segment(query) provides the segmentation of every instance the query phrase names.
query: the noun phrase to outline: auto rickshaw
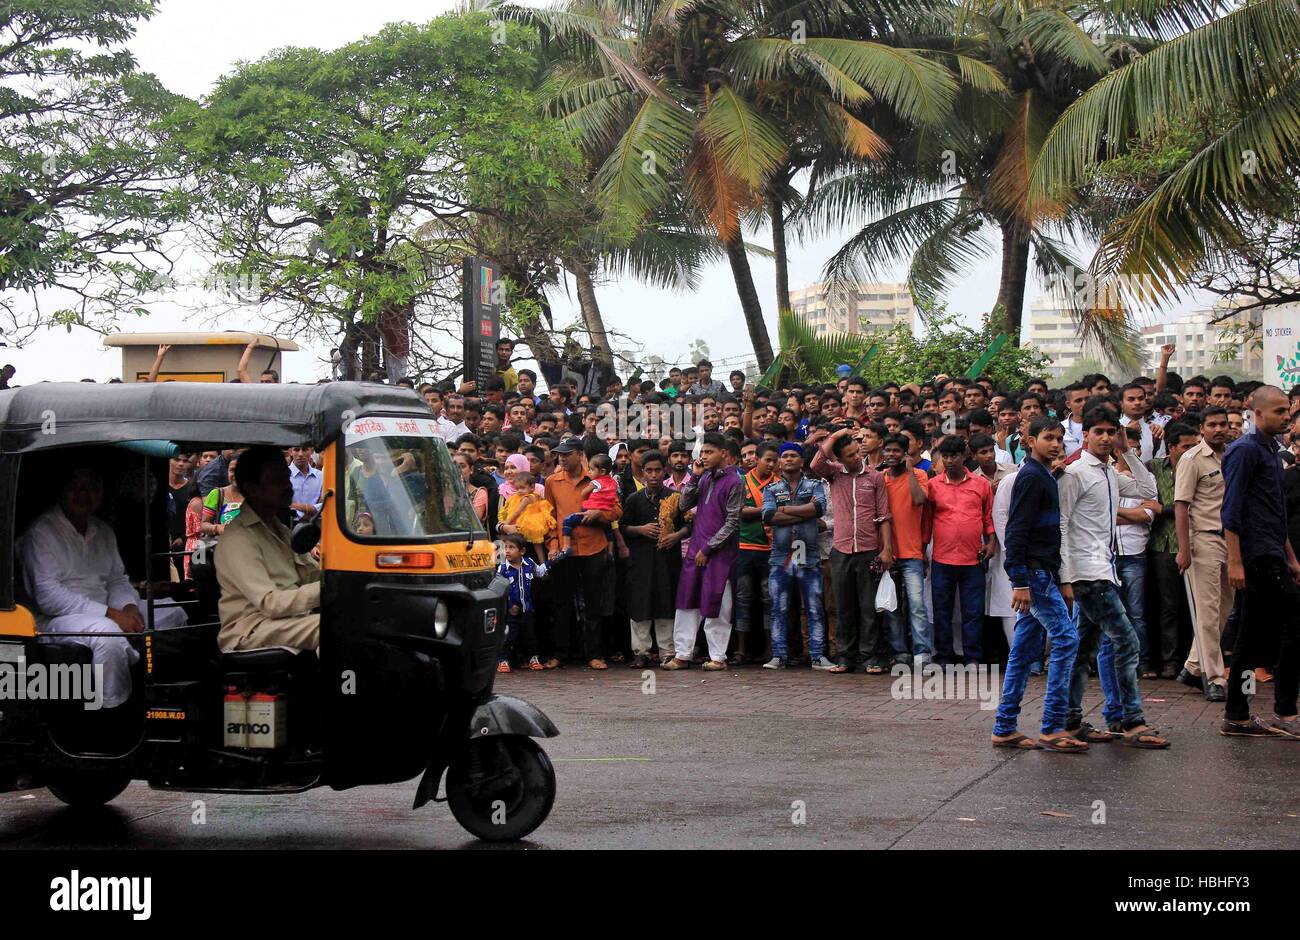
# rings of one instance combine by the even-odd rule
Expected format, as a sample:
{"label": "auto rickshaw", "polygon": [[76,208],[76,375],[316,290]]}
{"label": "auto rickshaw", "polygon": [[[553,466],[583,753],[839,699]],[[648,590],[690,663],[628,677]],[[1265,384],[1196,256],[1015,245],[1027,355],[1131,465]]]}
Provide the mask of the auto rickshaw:
{"label": "auto rickshaw", "polygon": [[[552,764],[534,739],[559,734],[552,722],[529,702],[492,693],[505,626],[506,581],[495,575],[495,555],[426,404],[410,390],[368,383],[222,385],[178,383],[103,385],[47,383],[0,392],[0,670],[44,666],[48,675],[90,663],[90,650],[70,634],[39,633],[36,605],[26,596],[15,539],[36,515],[58,501],[50,483],[69,460],[93,459],[105,482],[104,508],[129,574],[142,585],[144,633],[124,635],[141,653],[127,704],[97,714],[81,702],[14,696],[0,698],[0,791],[41,786],[73,806],[104,804],[137,779],[161,790],[240,794],[297,793],[325,785],[337,790],[419,779],[412,808],[446,800],[459,824],[481,840],[508,841],[524,838],[547,818],[557,789]],[[166,457],[177,449],[200,451],[256,444],[290,447],[308,443],[323,455],[322,508],[312,521],[293,528],[294,552],[318,551],[322,575],[319,653],[278,648],[223,652],[218,648],[220,544],[177,550],[168,540]],[[183,605],[188,626],[155,630],[155,612],[162,604]]]}

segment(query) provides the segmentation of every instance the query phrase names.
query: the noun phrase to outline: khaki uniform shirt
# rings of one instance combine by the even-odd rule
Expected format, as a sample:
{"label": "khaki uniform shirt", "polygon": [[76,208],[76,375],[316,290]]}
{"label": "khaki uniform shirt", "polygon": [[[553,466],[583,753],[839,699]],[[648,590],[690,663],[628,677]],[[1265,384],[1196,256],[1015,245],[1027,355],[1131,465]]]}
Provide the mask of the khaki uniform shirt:
{"label": "khaki uniform shirt", "polygon": [[1215,453],[1209,445],[1203,441],[1183,454],[1178,464],[1175,482],[1175,501],[1189,503],[1190,528],[1192,533],[1201,532],[1221,533],[1223,528],[1221,513],[1225,489],[1221,455]]}
{"label": "khaki uniform shirt", "polygon": [[321,573],[318,565],[310,556],[294,555],[289,544],[289,529],[278,520],[263,521],[246,501],[240,513],[225,529],[219,540],[215,561],[222,594],[219,603],[221,626],[218,645],[225,651],[277,643],[242,643],[258,626],[270,621],[309,615],[320,605]]}

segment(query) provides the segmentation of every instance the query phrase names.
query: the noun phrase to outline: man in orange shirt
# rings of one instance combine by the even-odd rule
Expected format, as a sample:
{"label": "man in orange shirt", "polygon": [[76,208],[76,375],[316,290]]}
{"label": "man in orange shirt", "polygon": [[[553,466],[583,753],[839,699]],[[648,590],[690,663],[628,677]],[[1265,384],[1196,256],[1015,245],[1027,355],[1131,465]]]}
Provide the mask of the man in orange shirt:
{"label": "man in orange shirt", "polygon": [[[602,647],[602,623],[604,616],[613,614],[612,593],[605,589],[614,581],[614,570],[606,526],[622,517],[622,507],[617,502],[611,510],[583,510],[580,488],[591,481],[583,452],[577,440],[570,438],[559,443],[553,451],[558,457],[558,469],[545,480],[544,493],[558,519],[582,512],[584,520],[571,531],[570,557],[556,566],[548,578],[553,620],[553,641],[561,647],[567,646],[571,657],[577,658],[579,650],[572,634],[574,601],[581,590],[583,599],[582,653],[591,669],[607,669]],[[560,550],[560,534],[558,528],[551,535],[549,549],[552,554]],[[553,658],[544,665],[553,669],[560,663]]]}
{"label": "man in orange shirt", "polygon": [[988,481],[966,471],[967,442],[955,434],[944,438],[938,449],[944,471],[931,480],[930,499],[933,513],[932,592],[936,664],[945,665],[956,663],[953,645],[952,615],[955,597],[959,594],[961,602],[963,660],[966,665],[980,662],[985,583],[984,563],[992,553],[992,489]]}
{"label": "man in orange shirt", "polygon": [[[907,648],[906,623],[911,625],[911,653],[914,661],[923,665],[933,655],[933,633],[925,602],[925,537],[931,481],[924,471],[915,467],[914,459],[909,456],[909,441],[901,435],[890,435],[882,447],[884,476],[891,512],[894,562],[891,568],[900,602],[894,611],[888,614],[889,640],[897,662],[905,661]],[[906,622],[902,602],[906,600]]]}

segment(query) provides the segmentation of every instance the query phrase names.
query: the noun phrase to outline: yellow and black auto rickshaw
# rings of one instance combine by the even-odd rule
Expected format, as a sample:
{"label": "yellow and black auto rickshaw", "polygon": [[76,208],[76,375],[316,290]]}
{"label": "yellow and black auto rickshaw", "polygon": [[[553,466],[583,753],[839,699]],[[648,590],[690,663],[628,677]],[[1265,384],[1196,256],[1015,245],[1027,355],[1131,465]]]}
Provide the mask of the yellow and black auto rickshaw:
{"label": "yellow and black auto rickshaw", "polygon": [[[433,417],[415,392],[376,384],[269,385],[47,383],[0,392],[0,791],[44,785],[69,805],[99,805],[115,798],[135,779],[165,790],[262,794],[395,783],[419,777],[414,808],[436,799],[445,773],[445,799],[463,827],[483,840],[520,840],[546,820],[556,794],[554,768],[534,739],[559,734],[550,720],[528,702],[492,693],[505,625],[506,582],[495,575],[496,551],[479,522]],[[168,457],[174,450],[201,451],[257,444],[291,447],[308,443],[323,455],[322,507],[314,521],[294,528],[294,551],[318,550],[322,576],[319,653],[278,648],[223,652],[218,648],[220,542],[186,551],[168,540]],[[42,613],[26,594],[16,539],[40,512],[57,503],[59,469],[90,459],[104,480],[103,518],[112,525],[124,566],[140,590],[145,631],[125,636],[139,651],[127,704],[96,713],[86,703],[51,694],[61,671],[65,693],[92,656],[76,635],[38,631]],[[155,630],[155,611],[165,604],[184,607],[188,626]],[[40,674],[41,689],[23,678]]]}

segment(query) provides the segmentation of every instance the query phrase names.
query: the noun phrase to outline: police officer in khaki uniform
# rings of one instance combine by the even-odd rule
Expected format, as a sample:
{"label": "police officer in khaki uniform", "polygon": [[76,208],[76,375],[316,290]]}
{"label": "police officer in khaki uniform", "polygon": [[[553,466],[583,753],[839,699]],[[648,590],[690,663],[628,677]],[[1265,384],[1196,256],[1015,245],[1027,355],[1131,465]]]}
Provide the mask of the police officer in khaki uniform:
{"label": "police officer in khaki uniform", "polygon": [[1226,547],[1221,518],[1224,489],[1222,462],[1228,431],[1227,413],[1223,407],[1210,406],[1202,414],[1202,442],[1184,453],[1178,464],[1175,483],[1175,517],[1179,547],[1176,564],[1189,582],[1194,606],[1194,627],[1196,639],[1178,679],[1186,684],[1203,688],[1210,701],[1226,701],[1226,673],[1220,644],[1224,627],[1232,605],[1233,594],[1228,580]]}

